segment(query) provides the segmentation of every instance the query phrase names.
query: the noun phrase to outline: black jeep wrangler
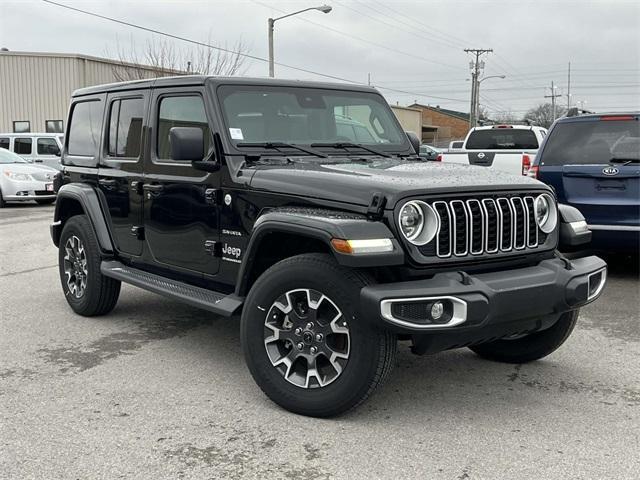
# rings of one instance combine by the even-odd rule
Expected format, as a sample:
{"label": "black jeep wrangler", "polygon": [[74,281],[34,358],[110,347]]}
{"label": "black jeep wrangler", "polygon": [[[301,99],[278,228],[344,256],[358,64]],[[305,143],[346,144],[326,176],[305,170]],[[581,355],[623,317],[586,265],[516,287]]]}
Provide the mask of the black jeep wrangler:
{"label": "black jeep wrangler", "polygon": [[416,136],[403,132],[387,103],[375,89],[361,86],[275,80],[183,76],[84,88],[73,94],[67,126],[52,237],[59,250],[59,270],[63,291],[72,310],[86,316],[107,314],[115,307],[122,281],[227,317],[241,312],[241,340],[251,375],[270,399],[293,412],[319,417],[337,415],[363,402],[391,372],[398,340],[410,341],[415,354],[427,354],[467,346],[482,357],[503,362],[528,362],[549,355],[565,341],[576,324],[579,308],[598,297],[605,283],[606,264],[596,256],[569,261],[556,249],[589,240],[590,233],[576,209],[557,206],[553,190],[532,178],[500,175],[483,168],[422,161]]}

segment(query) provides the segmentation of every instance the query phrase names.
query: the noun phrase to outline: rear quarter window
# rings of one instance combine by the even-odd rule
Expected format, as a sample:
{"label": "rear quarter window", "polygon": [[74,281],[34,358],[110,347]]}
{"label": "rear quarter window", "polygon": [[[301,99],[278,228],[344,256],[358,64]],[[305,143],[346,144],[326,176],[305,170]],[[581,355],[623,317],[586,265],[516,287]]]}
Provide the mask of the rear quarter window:
{"label": "rear quarter window", "polygon": [[512,150],[537,149],[539,146],[535,133],[531,130],[503,128],[494,128],[496,129],[478,130],[471,133],[467,141],[466,149],[496,150],[505,149]]}
{"label": "rear quarter window", "polygon": [[640,156],[640,122],[636,119],[626,120],[604,121],[600,120],[557,123],[550,134],[540,159],[540,165],[544,166],[563,165],[590,165],[606,164],[615,159],[637,160]]}
{"label": "rear quarter window", "polygon": [[96,157],[100,140],[102,126],[103,106],[101,100],[90,100],[76,103],[73,107],[69,129],[67,150],[69,155],[73,156],[90,157]]}

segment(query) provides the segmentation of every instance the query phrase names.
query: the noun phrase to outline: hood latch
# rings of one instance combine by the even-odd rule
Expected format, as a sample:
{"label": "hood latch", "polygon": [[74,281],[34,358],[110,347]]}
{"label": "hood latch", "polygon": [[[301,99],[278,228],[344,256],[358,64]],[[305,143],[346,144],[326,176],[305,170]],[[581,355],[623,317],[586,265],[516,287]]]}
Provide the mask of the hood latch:
{"label": "hood latch", "polygon": [[386,198],[384,196],[381,192],[375,192],[372,197],[368,206],[367,211],[367,217],[372,220],[376,220],[383,217],[384,210],[386,202]]}

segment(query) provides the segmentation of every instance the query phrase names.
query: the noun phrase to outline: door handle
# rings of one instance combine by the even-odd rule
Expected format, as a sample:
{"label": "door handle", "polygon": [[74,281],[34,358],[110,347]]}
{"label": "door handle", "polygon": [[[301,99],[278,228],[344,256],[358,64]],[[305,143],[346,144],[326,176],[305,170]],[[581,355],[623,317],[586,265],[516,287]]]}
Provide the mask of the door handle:
{"label": "door handle", "polygon": [[35,163],[43,163],[43,160],[39,159],[37,159],[36,158]]}
{"label": "door handle", "polygon": [[147,191],[154,192],[159,192],[163,190],[163,185],[157,184],[144,184],[142,188]]}
{"label": "door handle", "polygon": [[106,186],[115,186],[117,183],[118,182],[114,179],[99,179],[98,183],[101,185]]}

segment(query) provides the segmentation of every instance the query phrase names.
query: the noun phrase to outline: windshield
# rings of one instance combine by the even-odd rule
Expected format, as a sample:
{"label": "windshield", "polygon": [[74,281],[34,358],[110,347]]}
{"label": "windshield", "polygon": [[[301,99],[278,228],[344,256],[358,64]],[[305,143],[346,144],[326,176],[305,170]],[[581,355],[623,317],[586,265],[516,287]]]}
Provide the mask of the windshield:
{"label": "windshield", "polygon": [[340,143],[344,142],[372,146],[379,150],[390,151],[403,151],[408,149],[408,142],[392,112],[382,97],[373,93],[310,88],[254,86],[234,86],[219,86],[218,92],[229,137],[236,146],[243,148],[242,144],[273,143],[284,143],[304,145]]}
{"label": "windshield", "polygon": [[476,130],[471,133],[467,142],[466,149],[480,149],[484,150],[495,149],[513,149],[517,150],[526,149],[537,149],[539,146],[534,131],[527,129],[499,128],[491,128],[493,129]]}
{"label": "windshield", "polygon": [[10,151],[0,147],[0,164],[28,163],[28,162],[18,155]]}
{"label": "windshield", "polygon": [[541,158],[541,165],[590,164],[606,164],[615,159],[626,160],[640,160],[640,121],[632,118],[627,120],[588,121],[566,122],[558,123],[554,128],[548,139]]}

